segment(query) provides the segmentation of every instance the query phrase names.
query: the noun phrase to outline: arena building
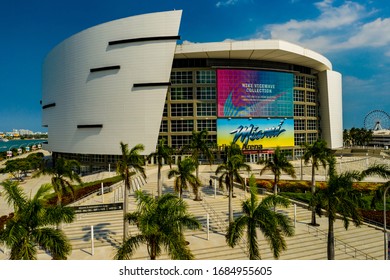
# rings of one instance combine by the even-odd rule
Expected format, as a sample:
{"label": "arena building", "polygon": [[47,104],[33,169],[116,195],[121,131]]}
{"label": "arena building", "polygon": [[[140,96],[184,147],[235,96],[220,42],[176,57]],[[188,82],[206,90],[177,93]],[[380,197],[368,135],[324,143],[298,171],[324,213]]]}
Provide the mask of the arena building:
{"label": "arena building", "polygon": [[63,41],[48,54],[43,64],[42,125],[48,128],[48,143],[43,147],[52,152],[54,158],[63,157],[80,160],[85,171],[94,171],[114,165],[120,154],[120,142],[128,143],[130,148],[140,143],[145,145],[144,155],[154,152],[158,139],[165,137],[171,147],[179,149],[191,140],[192,131],[208,130],[211,145],[217,150],[233,141],[242,146],[248,161],[253,162],[271,155],[274,148],[279,146],[293,157],[301,155],[303,142],[311,143],[320,138],[325,139],[331,149],[342,147],[342,90],[340,73],[333,71],[329,60],[316,52],[282,40],[260,40],[177,44],[182,11],[170,11],[129,17],[102,24],[83,31]]}

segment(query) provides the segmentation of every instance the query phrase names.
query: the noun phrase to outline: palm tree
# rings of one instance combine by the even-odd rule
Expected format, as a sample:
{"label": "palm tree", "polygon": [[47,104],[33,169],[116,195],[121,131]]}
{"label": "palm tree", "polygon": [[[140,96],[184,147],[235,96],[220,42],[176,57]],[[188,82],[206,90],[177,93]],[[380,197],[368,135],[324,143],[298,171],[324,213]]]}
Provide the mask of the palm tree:
{"label": "palm tree", "polygon": [[[144,166],[144,157],[139,153],[144,150],[144,146],[142,144],[138,144],[129,151],[128,144],[120,143],[121,152],[122,156],[121,158],[117,163],[117,173],[121,175],[125,185],[124,192],[124,201],[123,212],[125,217],[128,212],[128,193],[131,187],[131,177],[136,174],[136,172],[140,173],[145,179],[146,177]],[[123,231],[123,240],[125,241],[127,238],[129,228],[128,223],[124,222]],[[131,171],[132,168],[135,171]]]}
{"label": "palm tree", "polygon": [[199,179],[193,173],[196,168],[196,164],[192,158],[187,158],[179,162],[178,167],[169,171],[168,176],[169,180],[170,179],[175,176],[174,187],[175,191],[179,193],[179,197],[182,198],[182,194],[183,190],[188,188],[189,184],[192,188],[193,192],[195,196],[198,194],[198,190],[201,183]]}
{"label": "palm tree", "polygon": [[82,185],[82,181],[78,173],[74,170],[79,170],[80,166],[79,162],[75,160],[68,160],[63,158],[59,158],[55,160],[54,165],[48,165],[47,162],[44,165],[33,177],[38,177],[42,175],[48,175],[52,176],[51,183],[57,196],[57,204],[61,205],[64,194],[69,193],[69,192],[74,196],[74,189],[72,184],[74,181]]}
{"label": "palm tree", "polygon": [[[315,169],[317,171],[320,165],[326,168],[327,160],[331,154],[331,150],[327,146],[326,141],[322,140],[318,140],[312,144],[305,144],[305,151],[303,157],[305,164],[308,164],[310,160],[312,165],[311,168],[311,191],[313,197],[316,191]],[[316,219],[316,212],[315,207],[312,207],[312,218],[310,224],[314,226],[318,226]]]}
{"label": "palm tree", "polygon": [[138,207],[137,211],[126,215],[126,220],[131,224],[138,225],[139,233],[126,239],[122,246],[119,247],[114,259],[130,259],[136,250],[142,243],[146,244],[148,253],[152,261],[162,254],[162,249],[165,248],[172,259],[178,259],[189,260],[194,258],[189,248],[184,236],[183,229],[198,229],[202,226],[192,215],[187,213],[187,204],[181,199],[169,193],[155,198],[140,191],[136,191],[136,196]]}
{"label": "palm tree", "polygon": [[52,191],[52,186],[49,184],[42,185],[32,199],[27,197],[23,192],[22,188],[18,186],[18,183],[7,180],[1,183],[4,188],[4,192],[7,203],[14,208],[14,214],[12,218],[7,221],[5,228],[0,230],[0,243],[4,244],[11,249],[10,256],[10,260],[33,260],[37,259],[37,251],[39,247],[48,252],[55,259],[66,259],[71,251],[71,246],[69,241],[61,230],[55,229],[52,226],[62,222],[71,223],[74,219],[74,210],[68,207],[64,207],[60,205],[53,206],[48,204],[46,198]]}
{"label": "palm tree", "polygon": [[296,177],[294,168],[292,164],[288,161],[285,155],[281,152],[280,147],[277,147],[274,152],[273,157],[272,159],[268,159],[264,161],[265,165],[260,172],[261,176],[265,171],[270,170],[274,175],[274,195],[277,195],[278,182],[279,182],[282,171],[294,178]]}
{"label": "palm tree", "polygon": [[[390,166],[385,164],[374,164],[367,169],[362,172],[362,176],[365,177],[373,175],[376,175],[381,177],[385,179],[389,179],[390,177]],[[384,192],[387,187],[390,186],[390,181],[388,181],[382,185],[381,186],[381,187],[376,190],[372,200],[371,203],[371,207],[375,209],[375,204],[379,201],[383,202]]]}
{"label": "palm tree", "polygon": [[243,214],[235,219],[234,222],[230,223],[226,237],[226,241],[230,247],[234,247],[242,240],[246,240],[250,260],[257,260],[261,259],[258,243],[257,232],[258,227],[269,244],[275,258],[279,258],[281,251],[288,249],[284,237],[285,236],[292,236],[294,233],[294,229],[288,217],[280,213],[270,210],[271,206],[280,205],[287,208],[289,204],[289,200],[280,196],[269,196],[259,202],[257,195],[257,188],[254,176],[252,175],[249,180],[250,190],[250,198],[242,203],[242,208]]}
{"label": "palm tree", "polygon": [[171,169],[172,167],[172,157],[173,151],[171,147],[166,145],[166,138],[163,138],[159,140],[159,144],[157,146],[156,152],[151,153],[148,157],[148,159],[155,157],[157,158],[158,167],[157,190],[158,196],[162,196],[162,189],[161,170],[164,160],[164,162],[169,164]]}
{"label": "palm tree", "polygon": [[[207,130],[203,130],[199,132],[195,131],[192,132],[192,136],[190,144],[183,147],[182,152],[191,151],[192,156],[196,165],[196,177],[199,178],[199,159],[202,154],[209,162],[211,166],[211,164],[213,160],[213,155],[211,151],[210,144],[208,138],[208,134]],[[199,191],[198,191],[196,195],[196,200],[201,200],[200,198]]]}
{"label": "palm tree", "polygon": [[245,184],[244,180],[239,173],[242,169],[248,172],[251,170],[250,166],[244,162],[244,158],[242,154],[237,153],[236,144],[232,144],[227,151],[227,158],[225,163],[220,164],[217,168],[215,173],[216,175],[221,174],[219,178],[219,185],[223,186],[224,181],[225,182],[229,195],[228,209],[229,213],[229,223],[233,222],[233,209],[232,204],[233,194],[234,180],[239,181],[242,186],[246,185]]}
{"label": "palm tree", "polygon": [[357,190],[353,189],[353,182],[361,180],[362,177],[360,173],[356,171],[350,172],[345,172],[339,175],[336,173],[335,166],[335,158],[331,157],[329,160],[329,177],[326,188],[317,192],[315,196],[317,200],[317,209],[319,209],[318,213],[321,217],[321,209],[324,209],[328,218],[328,233],[327,254],[328,260],[334,260],[335,256],[335,250],[334,223],[337,217],[341,217],[344,223],[345,230],[347,229],[351,220],[355,226],[359,226],[362,221],[362,216],[358,209],[363,203],[360,193]]}

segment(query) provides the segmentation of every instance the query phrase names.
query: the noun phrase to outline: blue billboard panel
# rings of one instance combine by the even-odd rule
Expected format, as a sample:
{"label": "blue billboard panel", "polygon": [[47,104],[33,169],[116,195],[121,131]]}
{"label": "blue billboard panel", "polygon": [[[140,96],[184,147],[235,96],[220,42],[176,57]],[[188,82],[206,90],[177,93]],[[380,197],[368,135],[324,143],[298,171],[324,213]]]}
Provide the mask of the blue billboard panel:
{"label": "blue billboard panel", "polygon": [[293,74],[289,73],[268,71],[244,70],[230,69],[217,69],[217,76],[218,104],[218,117],[293,117]]}

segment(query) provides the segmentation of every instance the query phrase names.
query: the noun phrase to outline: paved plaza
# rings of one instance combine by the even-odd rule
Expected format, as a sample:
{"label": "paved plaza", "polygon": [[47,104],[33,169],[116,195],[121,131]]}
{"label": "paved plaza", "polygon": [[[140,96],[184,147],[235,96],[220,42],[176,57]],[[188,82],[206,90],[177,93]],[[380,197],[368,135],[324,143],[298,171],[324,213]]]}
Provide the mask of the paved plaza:
{"label": "paved plaza", "polygon": [[[190,248],[197,260],[223,260],[248,259],[244,242],[235,248],[228,247],[225,241],[225,230],[228,224],[228,201],[225,191],[208,186],[210,177],[215,175],[216,165],[200,165],[200,177],[203,183],[202,192],[202,201],[194,201],[192,193],[188,191],[184,192],[184,200],[188,203],[190,212],[202,223],[202,229],[195,231],[186,231],[185,235],[190,244]],[[112,260],[116,249],[122,240],[123,218],[123,212],[120,210],[85,214],[78,214],[75,223],[63,225],[63,229],[70,240],[73,248],[70,260]],[[319,227],[312,227],[308,225],[311,219],[311,212],[303,205],[294,202],[288,209],[276,209],[291,218],[295,225],[295,236],[286,238],[287,250],[281,253],[280,260],[326,260],[327,230],[328,223],[326,217],[318,218]],[[373,226],[365,225],[358,227],[351,225],[346,232],[340,220],[335,223],[336,251],[336,260],[375,259],[383,259],[383,231]],[[92,205],[123,202],[123,183],[118,183],[113,187],[113,191],[102,196],[94,194],[74,204],[76,205]],[[157,166],[146,166],[147,182],[140,182],[141,189],[153,194],[157,194]],[[27,194],[33,195],[35,190],[42,184],[50,181],[50,177],[44,176],[37,178],[27,178],[22,185]],[[234,216],[239,215],[241,210],[241,202],[250,195],[243,190],[236,188],[233,202]],[[262,259],[274,260],[268,244],[259,232],[259,245]],[[112,172],[103,172],[82,178],[85,182],[101,179],[116,175]],[[163,170],[163,182],[164,192],[172,192],[173,180],[167,180],[168,165]],[[0,216],[13,211],[4,201],[4,197],[0,196]],[[149,259],[145,248],[141,246],[134,256],[134,259],[143,260]],[[136,210],[133,192],[131,192],[129,202],[130,211]],[[310,180],[310,171],[308,167],[303,167],[303,179]],[[8,249],[0,247],[0,259],[7,259]],[[354,164],[363,168],[372,162],[355,160]],[[252,164],[252,173],[259,177],[260,165]],[[40,252],[38,259],[51,259],[46,253]],[[324,173],[320,170],[317,176],[317,180],[323,180]],[[300,169],[300,161],[295,162],[298,178]],[[338,168],[346,168],[353,165],[345,162]],[[138,231],[133,225],[130,229],[130,234]],[[91,225],[94,230],[94,239],[91,241]],[[164,254],[158,259],[169,259],[168,254]],[[0,180],[5,180],[7,175],[0,175]],[[272,178],[271,174],[262,176],[262,178]],[[380,181],[376,178],[367,178],[366,180]],[[250,175],[242,173],[245,178]]]}

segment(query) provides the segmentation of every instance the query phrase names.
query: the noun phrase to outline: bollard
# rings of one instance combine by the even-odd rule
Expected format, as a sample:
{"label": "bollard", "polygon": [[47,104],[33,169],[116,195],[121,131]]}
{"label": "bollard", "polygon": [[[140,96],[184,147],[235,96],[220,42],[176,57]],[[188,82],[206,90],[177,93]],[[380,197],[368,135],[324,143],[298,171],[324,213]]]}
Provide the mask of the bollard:
{"label": "bollard", "polygon": [[216,194],[217,190],[216,192],[217,186],[217,180],[215,177],[214,182],[214,198],[216,198]]}
{"label": "bollard", "polygon": [[94,230],[92,225],[91,227],[91,254],[93,257],[94,253]]}
{"label": "bollard", "polygon": [[294,204],[294,229],[296,226],[296,204]]}
{"label": "bollard", "polygon": [[[5,255],[7,254],[7,250],[6,243],[4,243],[4,247],[3,251]],[[4,230],[6,230],[6,225],[4,225]]]}
{"label": "bollard", "polygon": [[104,203],[104,191],[103,182],[101,182],[101,189],[102,203]]}
{"label": "bollard", "polygon": [[209,240],[209,215],[207,212],[207,240]]}

